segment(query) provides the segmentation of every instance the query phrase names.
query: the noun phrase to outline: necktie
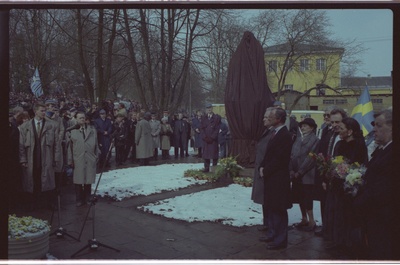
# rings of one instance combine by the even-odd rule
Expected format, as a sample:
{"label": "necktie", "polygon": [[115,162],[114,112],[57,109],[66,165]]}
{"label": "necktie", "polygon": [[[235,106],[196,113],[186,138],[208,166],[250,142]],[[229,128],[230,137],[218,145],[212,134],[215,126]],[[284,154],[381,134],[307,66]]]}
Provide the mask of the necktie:
{"label": "necktie", "polygon": [[373,152],[371,155],[371,157],[373,157],[377,156],[378,153],[379,155],[379,151],[380,153],[383,149],[383,147],[382,149],[379,145]]}
{"label": "necktie", "polygon": [[82,126],[81,131],[84,139],[85,139],[85,135],[84,128]]}
{"label": "necktie", "polygon": [[333,133],[333,134],[330,139],[328,146],[327,155],[330,156],[332,155],[334,139],[336,138],[336,133]]}
{"label": "necktie", "polygon": [[41,125],[40,121],[38,122],[37,123],[37,132],[38,136],[40,136],[41,130]]}
{"label": "necktie", "polygon": [[211,119],[211,114],[209,114],[208,117],[208,119]]}

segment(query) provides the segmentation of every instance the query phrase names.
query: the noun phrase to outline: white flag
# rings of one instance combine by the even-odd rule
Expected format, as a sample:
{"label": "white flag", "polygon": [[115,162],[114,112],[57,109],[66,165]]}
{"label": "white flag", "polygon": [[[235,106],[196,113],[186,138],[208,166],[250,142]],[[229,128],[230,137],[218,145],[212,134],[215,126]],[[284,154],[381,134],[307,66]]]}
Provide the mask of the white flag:
{"label": "white flag", "polygon": [[39,97],[44,94],[43,93],[41,82],[40,80],[38,68],[36,68],[35,72],[32,78],[31,86],[31,90],[33,94],[37,97]]}

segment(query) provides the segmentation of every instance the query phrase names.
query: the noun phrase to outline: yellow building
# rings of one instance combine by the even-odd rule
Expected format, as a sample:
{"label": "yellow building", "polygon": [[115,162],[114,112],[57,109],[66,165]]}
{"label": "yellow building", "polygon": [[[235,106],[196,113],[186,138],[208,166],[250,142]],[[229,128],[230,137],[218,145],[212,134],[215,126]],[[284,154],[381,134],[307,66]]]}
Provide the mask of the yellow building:
{"label": "yellow building", "polygon": [[[298,45],[294,48],[287,44],[282,44],[269,47],[265,49],[265,58],[268,84],[270,89],[279,100],[285,103],[287,109],[292,110],[324,110],[327,106],[336,105],[351,112],[367,83],[375,111],[392,106],[392,77],[365,77],[341,78],[340,73],[340,64],[344,50],[343,48],[339,48],[310,45]],[[317,88],[310,91],[307,96],[303,96],[299,99],[302,94],[312,88]]]}
{"label": "yellow building", "polygon": [[[343,48],[338,48],[314,45],[305,45],[301,44],[294,47],[288,44],[281,44],[265,48],[265,58],[268,84],[272,92],[276,92],[280,89],[281,91],[292,90],[300,92],[304,92],[311,88],[315,87],[319,84],[325,84],[333,88],[339,87],[340,83],[340,63],[344,50]],[[317,91],[313,90],[310,95],[316,95]]]}

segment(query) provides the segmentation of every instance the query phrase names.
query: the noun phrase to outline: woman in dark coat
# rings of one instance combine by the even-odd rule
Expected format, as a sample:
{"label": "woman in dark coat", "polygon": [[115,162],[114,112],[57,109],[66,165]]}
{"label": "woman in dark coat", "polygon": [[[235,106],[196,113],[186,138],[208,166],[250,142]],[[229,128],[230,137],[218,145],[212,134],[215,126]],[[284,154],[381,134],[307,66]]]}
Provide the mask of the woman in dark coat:
{"label": "woman in dark coat", "polygon": [[[350,238],[350,233],[358,225],[351,206],[351,199],[350,195],[345,194],[343,186],[344,180],[336,178],[333,178],[328,189],[327,201],[325,211],[327,221],[326,225],[328,237],[332,239],[332,243],[328,247],[340,248],[349,250],[353,245]],[[343,156],[351,164],[357,162],[360,164],[366,164],[368,160],[368,156],[367,149],[361,128],[358,122],[352,118],[344,118],[340,126],[340,130],[339,134],[341,139],[336,145],[334,151],[334,156]]]}

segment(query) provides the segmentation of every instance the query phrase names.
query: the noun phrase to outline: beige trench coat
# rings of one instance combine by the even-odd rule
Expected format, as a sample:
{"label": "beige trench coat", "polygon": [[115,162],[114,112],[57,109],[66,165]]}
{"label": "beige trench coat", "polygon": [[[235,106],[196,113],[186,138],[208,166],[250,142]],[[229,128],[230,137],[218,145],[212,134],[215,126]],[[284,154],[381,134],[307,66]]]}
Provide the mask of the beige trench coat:
{"label": "beige trench coat", "polygon": [[138,159],[143,159],[148,158],[153,156],[153,152],[154,150],[153,146],[153,142],[151,134],[151,128],[150,124],[147,120],[143,119],[141,119],[137,124],[135,132],[136,155],[137,160]]}
{"label": "beige trench coat", "polygon": [[96,172],[96,166],[100,152],[98,145],[97,137],[97,133],[96,129],[92,126],[87,126],[84,140],[81,130],[73,130],[69,133],[67,133],[68,147],[68,165],[73,165],[74,170],[73,173],[73,184],[92,184],[95,182]]}
{"label": "beige trench coat", "polygon": [[[49,119],[45,118],[40,139],[41,156],[42,158],[41,162],[42,166],[41,179],[41,191],[47,191],[55,189],[55,179],[54,175],[56,164],[61,156],[60,146],[58,142],[59,138],[58,126],[55,122]],[[27,122],[23,123],[20,127],[19,152],[19,159],[20,163],[27,163],[27,168],[22,168],[22,182],[23,190],[27,192],[33,193],[33,155],[35,144],[34,124],[33,123],[34,119],[32,119]]]}

